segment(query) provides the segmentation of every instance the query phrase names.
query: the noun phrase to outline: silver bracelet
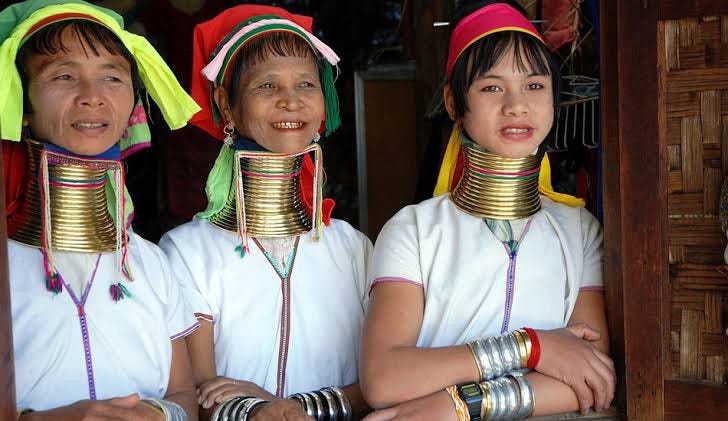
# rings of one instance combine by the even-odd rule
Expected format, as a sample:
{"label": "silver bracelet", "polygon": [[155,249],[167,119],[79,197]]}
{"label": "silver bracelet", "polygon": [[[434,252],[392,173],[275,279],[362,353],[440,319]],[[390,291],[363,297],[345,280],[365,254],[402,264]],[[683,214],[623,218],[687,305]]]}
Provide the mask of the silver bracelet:
{"label": "silver bracelet", "polygon": [[336,400],[333,394],[329,391],[325,389],[321,389],[318,393],[320,393],[325,399],[327,404],[328,410],[328,420],[331,421],[337,420],[340,412],[340,407],[336,404]]}
{"label": "silver bracelet", "polygon": [[323,404],[321,398],[315,393],[312,392],[308,394],[314,402],[315,410],[316,410],[316,414],[315,416],[317,421],[324,421],[323,406]]}
{"label": "silver bracelet", "polygon": [[156,399],[150,398],[148,399],[144,399],[143,401],[156,408],[160,410],[164,415],[166,421],[188,421],[188,416],[184,409],[181,406],[174,402],[162,399]]}
{"label": "silver bracelet", "polygon": [[506,401],[506,409],[507,417],[514,420],[519,412],[520,406],[520,396],[518,387],[516,381],[509,376],[506,376],[499,379],[505,391]]}
{"label": "silver bracelet", "polygon": [[528,381],[522,373],[516,371],[508,374],[518,382],[520,397],[520,409],[517,414],[517,418],[522,419],[530,417],[533,413],[535,401],[533,389]]}
{"label": "silver bracelet", "polygon": [[242,413],[246,403],[246,399],[239,399],[230,404],[230,410],[228,418],[231,420],[238,420]]}
{"label": "silver bracelet", "polygon": [[232,421],[247,421],[249,417],[252,412],[257,406],[262,405],[268,403],[268,401],[262,399],[256,398],[249,398],[245,400],[245,404],[242,409],[242,412],[239,417],[235,420],[229,420]]}
{"label": "silver bracelet", "polygon": [[325,389],[332,392],[337,398],[339,402],[339,406],[341,410],[341,416],[338,418],[344,421],[351,421],[353,416],[353,410],[350,402],[348,398],[340,388],[336,387],[330,387]]}
{"label": "silver bracelet", "polygon": [[522,347],[519,346],[518,340],[513,332],[509,332],[498,336],[479,339],[469,342],[468,345],[474,356],[481,378],[481,382],[500,377],[512,371],[517,370],[522,368],[522,361],[526,361],[528,356],[522,354]]}

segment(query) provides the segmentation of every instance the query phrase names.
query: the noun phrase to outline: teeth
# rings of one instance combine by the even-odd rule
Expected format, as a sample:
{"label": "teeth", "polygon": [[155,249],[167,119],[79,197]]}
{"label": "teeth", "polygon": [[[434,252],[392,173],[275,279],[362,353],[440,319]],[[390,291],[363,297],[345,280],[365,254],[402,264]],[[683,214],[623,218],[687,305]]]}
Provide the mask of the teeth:
{"label": "teeth", "polygon": [[528,132],[528,129],[518,128],[507,128],[506,130],[505,128],[505,133],[510,134],[520,134]]}
{"label": "teeth", "polygon": [[279,122],[277,123],[273,123],[273,127],[280,129],[295,129],[299,128],[303,126],[303,123],[299,122]]}
{"label": "teeth", "polygon": [[102,123],[76,123],[75,126],[81,128],[86,128],[93,129],[102,127],[105,125]]}

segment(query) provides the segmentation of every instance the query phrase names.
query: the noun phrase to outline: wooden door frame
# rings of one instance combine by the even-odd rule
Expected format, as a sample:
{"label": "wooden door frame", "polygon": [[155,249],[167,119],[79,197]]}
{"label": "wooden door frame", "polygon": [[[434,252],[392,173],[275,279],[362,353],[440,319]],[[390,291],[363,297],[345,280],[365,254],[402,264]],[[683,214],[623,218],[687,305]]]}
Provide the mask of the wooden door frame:
{"label": "wooden door frame", "polygon": [[665,85],[660,67],[665,62],[659,55],[664,31],[660,30],[660,20],[728,13],[728,5],[722,0],[602,0],[600,4],[601,40],[601,74],[604,217],[604,271],[612,348],[618,375],[617,404],[630,420],[695,419],[716,419],[727,412],[728,387],[671,380],[669,338],[671,301],[670,296],[667,180],[665,108],[663,90]]}
{"label": "wooden door frame", "polygon": [[0,386],[3,391],[0,395],[0,420],[16,420],[16,402],[15,387],[11,309],[8,267],[7,234],[5,209],[4,175],[2,157],[2,141],[0,141]]}

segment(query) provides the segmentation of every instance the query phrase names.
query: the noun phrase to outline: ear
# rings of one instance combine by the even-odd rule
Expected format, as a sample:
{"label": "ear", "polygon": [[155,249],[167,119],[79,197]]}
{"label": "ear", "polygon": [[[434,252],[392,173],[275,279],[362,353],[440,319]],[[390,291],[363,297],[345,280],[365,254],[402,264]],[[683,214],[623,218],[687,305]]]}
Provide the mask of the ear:
{"label": "ear", "polygon": [[457,118],[455,110],[455,102],[453,94],[449,83],[444,86],[443,90],[443,94],[444,104],[447,112],[449,116],[453,121],[457,121]]}
{"label": "ear", "polygon": [[234,120],[233,113],[229,103],[229,98],[227,92],[223,86],[218,86],[213,93],[213,98],[217,106],[220,111],[225,122],[232,121],[235,125],[236,123]]}

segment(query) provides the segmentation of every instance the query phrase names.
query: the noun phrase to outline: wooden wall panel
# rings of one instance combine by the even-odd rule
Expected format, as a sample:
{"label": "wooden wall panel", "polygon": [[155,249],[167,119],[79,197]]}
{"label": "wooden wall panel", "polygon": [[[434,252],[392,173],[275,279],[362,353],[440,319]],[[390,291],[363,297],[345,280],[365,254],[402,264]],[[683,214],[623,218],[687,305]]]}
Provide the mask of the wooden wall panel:
{"label": "wooden wall panel", "polygon": [[[718,221],[720,190],[724,176],[728,174],[728,56],[728,16],[701,16],[664,21],[665,39],[660,51],[664,51],[666,65],[663,73],[667,132],[666,144],[668,192],[670,281],[669,355],[664,356],[672,372],[665,373],[666,378],[696,380],[724,384],[728,377],[726,365],[728,353],[725,304],[728,299],[728,273],[722,256],[727,241]],[[679,141],[674,137],[679,126]]]}

